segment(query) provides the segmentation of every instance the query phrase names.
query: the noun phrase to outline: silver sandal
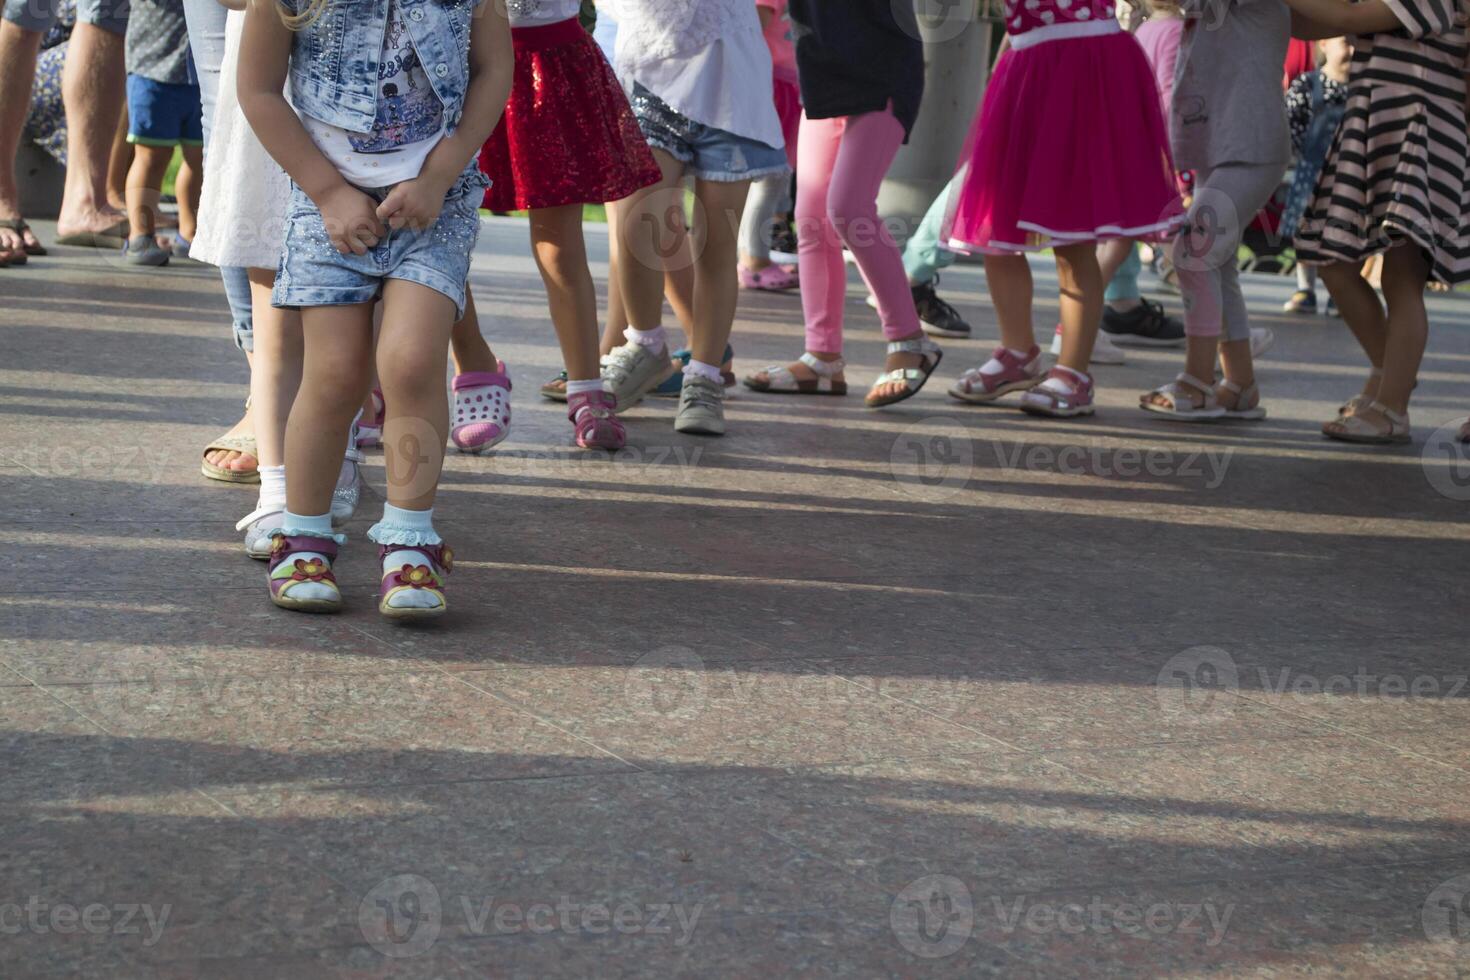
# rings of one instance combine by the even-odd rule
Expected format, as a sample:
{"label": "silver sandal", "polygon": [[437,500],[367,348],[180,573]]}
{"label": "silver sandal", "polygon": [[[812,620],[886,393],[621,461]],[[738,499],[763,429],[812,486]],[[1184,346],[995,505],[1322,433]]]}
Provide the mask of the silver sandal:
{"label": "silver sandal", "polygon": [[886,351],[888,355],[907,353],[921,354],[922,360],[921,367],[894,369],[883,372],[873,383],[872,389],[891,383],[902,383],[906,386],[899,394],[875,398],[871,389],[865,400],[866,407],[879,408],[905,400],[917,394],[925,385],[942,360],[944,350],[925,336],[913,339],[889,342]]}
{"label": "silver sandal", "polygon": [[744,379],[745,386],[756,392],[786,394],[845,396],[848,392],[846,380],[836,380],[835,376],[842,373],[847,365],[842,357],[832,361],[824,361],[805,351],[798,359],[818,376],[814,379],[797,378],[786,365],[772,365],[757,373],[766,375],[764,381],[754,374]]}

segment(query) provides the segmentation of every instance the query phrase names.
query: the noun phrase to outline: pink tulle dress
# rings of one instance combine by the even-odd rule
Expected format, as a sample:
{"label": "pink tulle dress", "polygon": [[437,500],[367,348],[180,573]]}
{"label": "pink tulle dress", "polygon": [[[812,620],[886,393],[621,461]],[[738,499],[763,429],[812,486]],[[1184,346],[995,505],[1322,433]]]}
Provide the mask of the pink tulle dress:
{"label": "pink tulle dress", "polygon": [[1006,24],[1012,45],[998,63],[962,155],[959,190],[951,200],[945,233],[951,246],[959,251],[1002,254],[1119,237],[1157,239],[1175,229],[1183,212],[1153,74],[1138,42],[1118,25],[1112,0],[1006,0]]}

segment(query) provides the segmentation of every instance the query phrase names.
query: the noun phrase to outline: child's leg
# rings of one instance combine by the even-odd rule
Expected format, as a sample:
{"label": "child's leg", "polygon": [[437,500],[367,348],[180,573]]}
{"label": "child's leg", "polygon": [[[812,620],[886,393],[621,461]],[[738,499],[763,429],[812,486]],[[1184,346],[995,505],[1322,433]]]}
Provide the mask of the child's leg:
{"label": "child's leg", "polygon": [[275,277],[274,270],[250,269],[248,273],[252,291],[254,348],[251,375],[251,405],[261,468],[284,466],[287,422],[301,384],[305,352],[300,312],[274,308],[269,301]]}
{"label": "child's leg", "polygon": [[130,238],[153,235],[156,230],[158,207],[165,175],[174,153],[174,148],[136,145],[133,161],[128,173],[126,193],[126,202],[130,228]]}
{"label": "child's leg", "polygon": [[179,235],[187,242],[193,242],[196,230],[203,176],[203,147],[186,145],[182,148],[182,162],[176,175],[175,190],[180,209],[179,220]]}
{"label": "child's leg", "polygon": [[770,228],[783,199],[788,178],[784,175],[757,180],[752,186],[740,226],[740,262],[743,267],[753,270],[763,269],[771,265],[769,235]]}
{"label": "child's leg", "polygon": [[[843,351],[843,316],[847,279],[842,252],[842,243],[830,218],[828,203],[837,158],[843,138],[843,119],[811,119],[803,116],[798,151],[796,218],[802,302],[805,322],[805,349],[822,360],[837,360]],[[815,376],[809,368],[799,363],[790,367],[800,377],[809,379]]]}
{"label": "child's leg", "polygon": [[1363,276],[1358,263],[1336,262],[1320,266],[1320,276],[1343,318],[1369,359],[1372,370],[1362,390],[1362,397],[1369,401],[1377,399],[1379,390],[1379,373],[1383,366],[1388,334],[1387,314],[1377,292]]}
{"label": "child's leg", "polygon": [[552,320],[571,382],[599,378],[597,312],[595,288],[588,266],[582,223],[582,205],[569,205],[561,207],[531,210],[530,215],[530,230],[533,252],[546,288]]}
{"label": "child's leg", "polygon": [[481,332],[472,290],[467,284],[465,298],[465,313],[454,325],[451,336],[451,350],[456,374],[475,372],[495,372],[499,370],[499,361]]}
{"label": "child's leg", "polygon": [[1025,255],[984,255],[984,266],[988,287],[999,323],[1002,345],[1015,352],[1024,353],[1036,345],[1032,323],[1033,280],[1029,262]]}
{"label": "child's leg", "polygon": [[[373,349],[372,304],[359,304],[350,306],[313,307],[301,310],[304,351],[301,383],[287,420],[286,448],[288,508],[291,514],[316,517],[328,516],[350,425],[360,406],[362,391],[368,381]],[[443,355],[441,351],[439,377],[443,378]],[[442,443],[428,449],[442,453]]]}
{"label": "child's leg", "polygon": [[682,215],[681,208],[683,163],[661,149],[654,149],[653,154],[663,174],[657,184],[640,190],[613,206],[617,211],[616,225],[619,237],[618,278],[621,300],[631,327],[641,331],[656,330],[662,326],[664,271],[663,258],[677,252],[679,229],[684,225],[681,217],[677,222],[678,227],[671,227],[675,208]]}
{"label": "child's leg", "polygon": [[1058,365],[1086,375],[1102,316],[1104,284],[1098,263],[1096,243],[1090,242],[1054,248],[1061,291],[1060,318],[1063,331],[1062,353],[1058,360]]}
{"label": "child's leg", "polygon": [[444,370],[450,333],[457,318],[453,301],[441,292],[413,282],[390,279],[384,283],[382,328],[377,342],[376,363],[386,406],[383,440],[388,502],[401,509],[424,510],[433,507],[449,431],[448,401]]}
{"label": "child's leg", "polygon": [[1427,316],[1424,304],[1424,292],[1431,268],[1422,250],[1412,242],[1391,248],[1384,257],[1382,285],[1388,309],[1387,334],[1382,363],[1383,372],[1376,400],[1394,412],[1406,414],[1427,341]]}
{"label": "child's leg", "polygon": [[750,186],[750,181],[716,181],[698,180],[695,191],[704,218],[693,229],[695,256],[695,294],[698,298],[691,340],[692,364],[698,362],[718,371],[724,360],[724,352],[732,330],[738,295],[737,263],[738,259],[737,229]]}

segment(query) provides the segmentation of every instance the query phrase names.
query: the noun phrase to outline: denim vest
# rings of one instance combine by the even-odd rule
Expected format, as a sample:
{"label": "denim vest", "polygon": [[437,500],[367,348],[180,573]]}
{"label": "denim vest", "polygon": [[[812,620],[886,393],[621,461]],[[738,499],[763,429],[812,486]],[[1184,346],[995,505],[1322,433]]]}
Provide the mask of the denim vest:
{"label": "denim vest", "polygon": [[[297,111],[317,120],[353,132],[369,132],[374,127],[378,98],[379,65],[389,12],[389,0],[329,0],[318,20],[296,32],[291,58],[290,87],[292,101]],[[461,119],[469,78],[469,44],[471,17],[476,7],[476,0],[394,0],[401,6],[402,16],[431,86],[445,108],[446,132],[453,133]]]}

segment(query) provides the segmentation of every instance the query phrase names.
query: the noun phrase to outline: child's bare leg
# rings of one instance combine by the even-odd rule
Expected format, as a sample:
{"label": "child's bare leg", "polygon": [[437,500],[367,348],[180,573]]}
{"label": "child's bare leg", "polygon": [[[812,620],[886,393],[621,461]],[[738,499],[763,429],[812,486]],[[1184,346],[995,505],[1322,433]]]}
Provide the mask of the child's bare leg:
{"label": "child's bare leg", "polygon": [[[495,372],[499,370],[499,361],[481,332],[476,308],[471,290],[467,284],[464,316],[454,323],[450,340],[456,375],[474,372]],[[365,417],[371,418],[374,410],[370,393],[365,409]]]}
{"label": "child's bare leg", "polygon": [[546,288],[551,315],[570,381],[591,380],[599,378],[597,314],[595,287],[588,267],[582,224],[582,208],[578,205],[531,210],[530,228],[533,251]]}
{"label": "child's bare leg", "polygon": [[1057,364],[1086,375],[1102,316],[1104,285],[1098,263],[1095,243],[1085,243],[1058,247],[1055,252],[1061,291],[1061,322],[1063,330],[1063,348]]}
{"label": "child's bare leg", "polygon": [[[694,229],[695,241],[694,292],[700,297],[694,320],[690,347],[693,359],[718,368],[724,360],[724,351],[729,339],[738,299],[737,261],[738,255],[737,228],[750,185],[750,181],[728,182],[699,180],[696,185],[696,194],[704,214],[704,220]],[[682,246],[687,248],[689,244],[687,236]]]}
{"label": "child's bare leg", "polygon": [[615,201],[607,205],[606,211],[608,221],[609,243],[608,306],[606,325],[600,340],[600,354],[605,355],[626,342],[625,330],[629,324],[621,293],[619,265],[622,251],[620,232],[621,209]]}
{"label": "child's bare leg", "polygon": [[1026,352],[1036,345],[1032,322],[1033,282],[1029,261],[1022,255],[985,255],[984,266],[989,290],[999,323],[1002,345],[1012,350]]}
{"label": "child's bare leg", "polygon": [[[1327,288],[1339,311],[1375,369],[1382,368],[1388,333],[1387,315],[1377,293],[1363,276],[1357,264],[1336,262],[1319,267],[1319,276]],[[1369,400],[1377,399],[1379,388],[1378,377],[1371,373],[1362,390],[1362,395]]]}
{"label": "child's bare leg", "polygon": [[251,404],[260,467],[273,467],[285,464],[285,444],[288,419],[301,384],[304,355],[301,315],[297,312],[272,308],[270,298],[275,276],[273,269],[250,269],[249,273],[253,303],[254,343],[251,377]]}
{"label": "child's bare leg", "polygon": [[184,146],[182,153],[182,162],[176,176],[175,191],[179,206],[179,235],[187,242],[192,242],[196,233],[203,175],[203,148],[198,146]]}
{"label": "child's bare leg", "polygon": [[130,238],[152,235],[156,232],[158,209],[164,177],[173,155],[173,148],[138,145],[135,149],[132,164],[128,172],[126,192],[126,204],[130,227]]}
{"label": "child's bare leg", "polygon": [[448,395],[443,367],[456,314],[454,302],[442,293],[416,283],[390,279],[384,284],[382,329],[377,344],[376,363],[387,409],[383,436],[389,504],[405,510],[423,511],[433,507],[449,434]]}
{"label": "child's bare leg", "polygon": [[1387,303],[1387,334],[1382,363],[1383,373],[1376,400],[1394,412],[1403,413],[1407,411],[1427,341],[1427,315],[1424,304],[1424,292],[1429,276],[1429,262],[1416,244],[1408,243],[1391,248],[1384,257],[1382,286]]}
{"label": "child's bare leg", "polygon": [[288,509],[296,515],[317,516],[329,514],[334,490],[344,454],[350,424],[357,411],[373,357],[372,304],[359,304],[350,306],[313,307],[301,310],[304,353],[302,380],[286,425],[286,450]]}

